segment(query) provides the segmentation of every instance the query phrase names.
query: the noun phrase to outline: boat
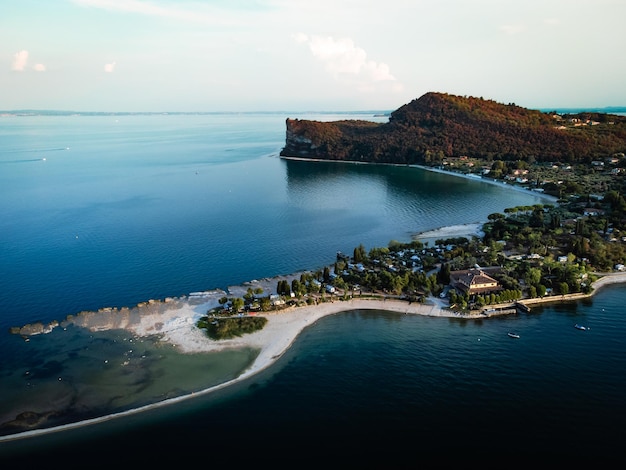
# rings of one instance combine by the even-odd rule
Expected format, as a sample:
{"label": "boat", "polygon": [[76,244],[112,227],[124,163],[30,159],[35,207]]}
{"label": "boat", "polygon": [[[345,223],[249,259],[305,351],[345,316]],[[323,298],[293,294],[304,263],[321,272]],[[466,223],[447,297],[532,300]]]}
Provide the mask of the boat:
{"label": "boat", "polygon": [[584,326],[579,324],[575,324],[574,327],[577,329],[582,330],[586,330],[588,329]]}
{"label": "boat", "polygon": [[512,332],[508,332],[507,334],[509,337],[517,339],[521,337],[517,334]]}

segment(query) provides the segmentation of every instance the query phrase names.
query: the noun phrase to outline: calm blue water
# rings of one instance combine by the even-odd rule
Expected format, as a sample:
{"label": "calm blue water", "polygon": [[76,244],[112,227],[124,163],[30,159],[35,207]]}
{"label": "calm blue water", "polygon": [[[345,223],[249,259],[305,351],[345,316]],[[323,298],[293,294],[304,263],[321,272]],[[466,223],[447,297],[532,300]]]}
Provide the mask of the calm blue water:
{"label": "calm blue water", "polygon": [[[99,369],[101,353],[128,355],[127,338],[113,334],[89,338],[78,330],[34,339],[29,344],[6,332],[9,327],[108,306],[132,306],[142,301],[238,284],[248,280],[320,267],[333,261],[337,249],[349,253],[356,245],[384,246],[392,239],[408,241],[412,233],[444,226],[485,221],[488,214],[510,207],[544,202],[538,196],[411,168],[279,160],[277,155],[284,143],[286,117],[333,120],[333,115],[228,114],[220,115],[93,116],[0,118],[0,322],[0,388],[4,403],[23,398],[25,391],[40,387],[54,404],[80,393],[81,398],[99,394],[90,385],[128,389],[109,406],[131,406],[169,393],[172,383],[185,390],[228,375],[251,359],[252,351],[228,358],[182,358],[173,351],[156,351],[153,344],[132,345],[133,351],[154,364],[123,376]],[[610,285],[589,301],[533,309],[533,313],[471,322],[356,310],[327,318],[307,329],[274,368],[226,391],[110,423],[0,445],[0,456],[61,454],[85,457],[96,451],[103,462],[132,461],[163,463],[162,446],[187,455],[201,449],[216,459],[235,453],[238,460],[272,461],[294,449],[306,461],[341,456],[352,462],[413,458],[416,467],[424,460],[505,459],[536,461],[546,456],[624,460],[621,442],[626,421],[624,337],[626,326],[621,310],[626,301],[626,288]],[[70,370],[75,380],[59,387],[47,378]],[[27,369],[39,372],[41,382],[20,375]],[[577,321],[592,328],[584,333],[572,327]],[[506,332],[513,329],[521,334],[519,341],[508,338]],[[181,365],[186,374],[171,372]]]}
{"label": "calm blue water", "polygon": [[[386,245],[393,239],[407,241],[413,233],[442,226],[487,221],[487,215],[509,207],[543,202],[536,194],[507,191],[494,186],[410,168],[288,161],[276,157],[284,144],[286,116],[276,114],[0,117],[0,258],[0,276],[4,287],[0,292],[0,328],[30,321],[60,319],[83,310],[134,305],[143,301],[239,284],[245,281],[317,268],[333,262],[337,249],[349,253],[362,242],[368,248]],[[304,115],[312,119],[337,119],[335,115]]]}

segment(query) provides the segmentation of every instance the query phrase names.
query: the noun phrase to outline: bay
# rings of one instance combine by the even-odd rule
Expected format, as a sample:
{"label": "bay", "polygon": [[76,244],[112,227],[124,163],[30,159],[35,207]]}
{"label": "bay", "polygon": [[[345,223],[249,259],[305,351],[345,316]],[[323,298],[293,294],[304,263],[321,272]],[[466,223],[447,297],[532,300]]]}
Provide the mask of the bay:
{"label": "bay", "polygon": [[[444,226],[485,221],[488,214],[510,207],[545,202],[536,194],[407,167],[280,160],[287,117],[327,120],[350,117],[374,119],[370,115],[245,114],[118,116],[25,116],[0,118],[0,279],[4,288],[0,290],[0,376],[3,399],[11,395],[34,356],[27,347],[40,348],[39,365],[61,350],[57,363],[70,366],[69,352],[97,343],[121,356],[129,351],[123,337],[83,338],[79,332],[69,347],[44,336],[26,345],[7,328],[38,320],[48,321],[84,310],[135,305],[140,302],[239,284],[245,281],[321,267],[332,262],[337,250],[349,253],[362,242],[368,248],[387,245],[390,240],[408,241],[412,234]],[[85,459],[97,451],[103,462],[115,462],[122,454],[128,462],[164,462],[167,449],[206,449],[215,458],[235,452],[239,460],[269,461],[289,447],[312,461],[338,455],[353,462],[401,458],[484,459],[511,457],[521,460],[548,456],[624,460],[617,441],[625,421],[621,307],[626,299],[623,287],[610,285],[589,301],[534,309],[533,314],[469,322],[399,315],[386,312],[348,312],[324,319],[303,332],[287,354],[268,371],[220,393],[99,425],[0,445],[0,456],[42,456],[57,452]],[[197,375],[210,376],[186,386],[182,377],[170,376],[167,383],[190,387],[222,379],[251,360],[251,355],[223,359],[229,370],[202,372],[203,364],[168,352],[168,359]],[[106,383],[128,390],[130,383],[104,375]],[[131,349],[154,358],[153,344]],[[584,333],[571,326],[578,321],[592,326]],[[520,332],[520,341],[506,337],[509,328]],[[93,370],[95,363],[76,364],[77,370]]]}
{"label": "bay", "polygon": [[[333,262],[337,250],[350,253],[362,242],[366,248],[385,246],[392,240],[409,241],[412,234],[443,226],[486,221],[488,215],[508,207],[545,202],[537,193],[510,191],[493,185],[406,167],[281,160],[277,155],[284,144],[286,114],[210,114],[204,115],[96,116],[31,116],[3,117],[0,123],[0,234],[1,279],[6,287],[0,291],[1,328],[32,321],[60,319],[69,314],[106,307],[133,306],[144,301],[234,285],[254,279],[319,268]],[[309,119],[366,118],[372,115],[303,115]]]}

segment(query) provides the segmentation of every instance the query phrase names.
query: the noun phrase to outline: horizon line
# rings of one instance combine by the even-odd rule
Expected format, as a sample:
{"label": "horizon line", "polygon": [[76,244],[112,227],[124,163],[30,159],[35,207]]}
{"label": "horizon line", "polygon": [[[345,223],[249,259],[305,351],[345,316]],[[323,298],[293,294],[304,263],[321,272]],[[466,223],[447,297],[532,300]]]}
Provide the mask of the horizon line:
{"label": "horizon line", "polygon": [[[222,111],[83,111],[56,109],[12,109],[10,110],[0,110],[0,115],[39,115],[43,114],[52,115],[166,115],[170,114],[175,115],[197,115],[220,114],[288,114],[292,113],[313,114],[368,114],[372,113],[382,115],[388,115],[397,109],[373,109],[351,110],[274,110]],[[626,112],[626,105],[624,106],[601,106],[595,107],[591,106],[577,107],[554,107],[526,108],[530,110],[537,110],[543,112],[557,111],[568,112]]]}

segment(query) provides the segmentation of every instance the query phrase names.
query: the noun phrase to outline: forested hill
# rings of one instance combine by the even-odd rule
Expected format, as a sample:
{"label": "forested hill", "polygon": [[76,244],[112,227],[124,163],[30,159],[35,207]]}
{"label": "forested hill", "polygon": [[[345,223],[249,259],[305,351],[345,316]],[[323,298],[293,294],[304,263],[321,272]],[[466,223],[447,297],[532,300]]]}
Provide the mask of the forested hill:
{"label": "forested hill", "polygon": [[357,120],[327,122],[287,119],[286,144],[280,156],[336,160],[407,164],[437,164],[446,157],[463,156],[511,161],[518,160],[533,162],[589,162],[626,152],[626,116],[591,112],[572,114],[548,113],[524,108],[513,104],[503,104],[481,98],[457,96],[443,93],[428,93],[392,112],[388,123],[379,123]]}

